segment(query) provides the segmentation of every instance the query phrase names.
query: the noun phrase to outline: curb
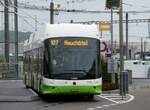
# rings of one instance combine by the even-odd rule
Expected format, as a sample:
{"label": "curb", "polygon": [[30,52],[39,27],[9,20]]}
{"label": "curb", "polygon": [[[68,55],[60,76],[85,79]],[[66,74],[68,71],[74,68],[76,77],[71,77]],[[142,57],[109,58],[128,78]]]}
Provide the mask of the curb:
{"label": "curb", "polygon": [[40,99],[38,96],[0,96],[0,102],[27,102],[36,101]]}
{"label": "curb", "polygon": [[119,93],[119,89],[115,90],[102,91],[102,94],[110,94],[115,93]]}

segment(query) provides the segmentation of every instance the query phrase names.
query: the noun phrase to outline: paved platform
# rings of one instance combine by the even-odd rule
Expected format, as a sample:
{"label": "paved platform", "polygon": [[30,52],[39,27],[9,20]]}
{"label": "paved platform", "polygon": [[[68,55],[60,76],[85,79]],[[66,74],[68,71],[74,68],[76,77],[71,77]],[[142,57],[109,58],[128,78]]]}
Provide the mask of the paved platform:
{"label": "paved platform", "polygon": [[0,102],[21,102],[32,101],[39,100],[39,98],[37,94],[33,91],[30,89],[26,89],[24,85],[22,80],[0,80]]}

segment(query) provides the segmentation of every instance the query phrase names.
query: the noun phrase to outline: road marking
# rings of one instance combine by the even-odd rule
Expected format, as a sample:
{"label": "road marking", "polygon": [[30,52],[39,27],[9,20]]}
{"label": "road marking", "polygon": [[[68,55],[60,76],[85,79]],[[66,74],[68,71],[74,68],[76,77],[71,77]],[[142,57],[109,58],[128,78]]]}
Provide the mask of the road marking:
{"label": "road marking", "polygon": [[102,105],[105,107],[109,107],[111,105]]}
{"label": "road marking", "polygon": [[86,110],[94,110],[96,108],[89,108]]}
{"label": "road marking", "polygon": [[104,108],[102,106],[98,106],[95,108]]}
{"label": "road marking", "polygon": [[[96,95],[98,96],[105,99],[118,104],[119,102],[119,104],[122,103],[127,103],[132,101],[133,99],[134,101],[134,96],[129,94],[126,94],[128,95],[124,98],[123,99],[125,100],[122,100],[122,96],[119,96],[119,94],[103,94],[101,95]],[[129,97],[129,99],[126,98]]]}
{"label": "road marking", "polygon": [[115,103],[119,103],[118,102],[106,97],[99,95],[97,95],[97,96],[110,101]]}
{"label": "road marking", "polygon": [[123,97],[121,96],[103,96],[109,98],[110,97],[121,98]]}
{"label": "road marking", "polygon": [[124,103],[128,103],[134,100],[136,98],[132,95],[130,94],[126,94],[130,96],[130,97],[131,98]]}
{"label": "road marking", "polygon": [[114,104],[110,104],[111,106],[118,105],[114,103],[112,103]]}
{"label": "road marking", "polygon": [[115,100],[122,100],[122,97],[113,97],[110,99]]}
{"label": "road marking", "polygon": [[[129,98],[127,101],[123,100],[117,101],[113,100],[111,97],[107,97],[107,94],[103,95],[104,94],[101,95],[97,95],[97,96],[110,101],[114,103],[112,103],[107,105],[97,106],[94,108],[89,108],[86,110],[90,110],[101,109],[112,106],[123,104],[131,102],[133,99],[134,101],[134,96],[129,94],[127,94]],[[118,96],[116,93],[115,96],[117,96],[116,100],[117,98],[118,100]],[[114,96],[113,95],[113,97],[114,97]]]}
{"label": "road marking", "polygon": [[114,96],[121,96],[118,94],[100,94],[103,96],[109,96],[107,95],[111,96],[109,95]]}

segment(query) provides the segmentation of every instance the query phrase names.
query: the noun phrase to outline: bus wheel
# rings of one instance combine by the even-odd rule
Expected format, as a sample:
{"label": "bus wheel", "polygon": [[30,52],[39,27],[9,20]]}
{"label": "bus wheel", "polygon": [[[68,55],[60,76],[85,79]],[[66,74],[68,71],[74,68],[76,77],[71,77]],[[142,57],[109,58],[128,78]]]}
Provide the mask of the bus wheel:
{"label": "bus wheel", "polygon": [[94,95],[88,95],[88,99],[89,101],[93,101],[94,99]]}
{"label": "bus wheel", "polygon": [[25,88],[28,88],[26,89],[31,88],[29,86],[25,85]]}
{"label": "bus wheel", "polygon": [[27,76],[25,74],[24,79],[25,88],[27,88],[28,90],[29,86],[27,84]]}

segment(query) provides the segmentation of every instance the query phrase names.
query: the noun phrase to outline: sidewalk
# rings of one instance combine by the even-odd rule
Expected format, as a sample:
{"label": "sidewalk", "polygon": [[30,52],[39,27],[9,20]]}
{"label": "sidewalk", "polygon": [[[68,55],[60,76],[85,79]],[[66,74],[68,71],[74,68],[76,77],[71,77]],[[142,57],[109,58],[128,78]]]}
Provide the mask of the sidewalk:
{"label": "sidewalk", "polygon": [[25,88],[22,80],[0,80],[0,102],[21,102],[32,101],[39,100],[39,98],[37,94],[30,89],[27,89]]}

